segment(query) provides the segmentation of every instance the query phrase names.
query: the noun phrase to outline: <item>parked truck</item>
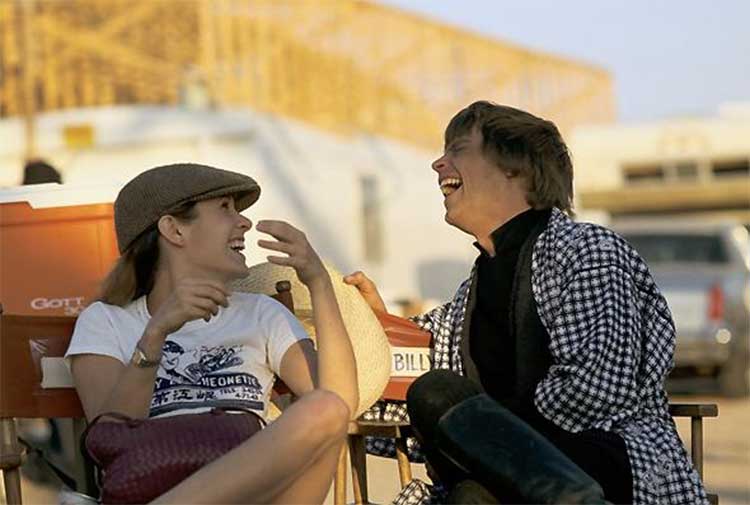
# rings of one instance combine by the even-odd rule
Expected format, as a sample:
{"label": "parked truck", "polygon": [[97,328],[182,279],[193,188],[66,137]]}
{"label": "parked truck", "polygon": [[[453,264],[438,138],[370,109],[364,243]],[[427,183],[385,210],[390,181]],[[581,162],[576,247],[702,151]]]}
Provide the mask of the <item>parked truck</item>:
{"label": "parked truck", "polygon": [[747,396],[750,392],[750,242],[747,226],[732,222],[709,223],[674,221],[647,221],[615,223],[614,228],[625,237],[646,260],[657,283],[665,297],[674,318],[676,330],[675,373],[681,375],[712,377],[717,381],[720,391],[727,396]]}

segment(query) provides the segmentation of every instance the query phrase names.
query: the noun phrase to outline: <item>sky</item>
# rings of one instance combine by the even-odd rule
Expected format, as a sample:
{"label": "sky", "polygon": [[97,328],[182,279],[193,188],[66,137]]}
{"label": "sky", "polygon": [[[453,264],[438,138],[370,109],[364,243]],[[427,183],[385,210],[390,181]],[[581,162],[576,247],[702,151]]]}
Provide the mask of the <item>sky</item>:
{"label": "sky", "polygon": [[750,0],[425,0],[376,0],[382,4],[387,4],[497,39],[516,43],[526,47],[599,65],[613,74],[619,120],[627,123],[644,122],[673,117],[716,115],[719,105],[726,102],[750,102]]}

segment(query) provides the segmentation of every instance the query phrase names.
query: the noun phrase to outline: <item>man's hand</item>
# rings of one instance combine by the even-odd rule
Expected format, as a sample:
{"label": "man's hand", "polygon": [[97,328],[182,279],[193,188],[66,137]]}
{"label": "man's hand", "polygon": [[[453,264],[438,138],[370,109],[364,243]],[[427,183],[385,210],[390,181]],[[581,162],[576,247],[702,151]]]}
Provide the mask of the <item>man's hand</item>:
{"label": "man's hand", "polygon": [[386,313],[387,312],[385,304],[377,289],[376,284],[361,271],[357,271],[344,277],[344,282],[356,287],[373,310]]}

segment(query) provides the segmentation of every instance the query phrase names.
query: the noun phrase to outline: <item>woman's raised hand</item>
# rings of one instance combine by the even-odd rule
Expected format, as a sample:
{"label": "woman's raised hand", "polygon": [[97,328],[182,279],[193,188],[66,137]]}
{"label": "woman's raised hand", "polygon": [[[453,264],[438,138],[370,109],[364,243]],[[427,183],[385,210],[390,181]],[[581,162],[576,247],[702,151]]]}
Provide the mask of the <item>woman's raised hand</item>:
{"label": "woman's raised hand", "polygon": [[228,307],[229,290],[220,282],[203,279],[184,279],[177,284],[173,291],[152,317],[149,322],[146,330],[161,335],[166,336],[177,331],[186,323],[192,320],[203,319],[207,321],[219,312],[219,306]]}
{"label": "woman's raised hand", "polygon": [[262,220],[257,223],[256,229],[271,236],[277,240],[259,240],[258,245],[263,248],[288,254],[285,256],[268,256],[267,260],[274,264],[293,267],[302,283],[311,288],[316,281],[328,279],[328,274],[318,255],[308,241],[304,233],[284,221],[272,220]]}

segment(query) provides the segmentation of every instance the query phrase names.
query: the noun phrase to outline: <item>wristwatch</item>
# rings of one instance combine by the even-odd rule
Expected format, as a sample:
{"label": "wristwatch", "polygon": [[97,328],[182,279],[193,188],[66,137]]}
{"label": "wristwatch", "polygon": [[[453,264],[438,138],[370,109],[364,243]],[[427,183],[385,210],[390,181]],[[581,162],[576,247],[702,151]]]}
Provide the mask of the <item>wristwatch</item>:
{"label": "wristwatch", "polygon": [[136,344],[133,354],[131,358],[131,364],[139,368],[149,368],[157,366],[160,364],[160,358],[156,360],[149,360],[147,356],[143,350],[140,346],[140,344]]}

